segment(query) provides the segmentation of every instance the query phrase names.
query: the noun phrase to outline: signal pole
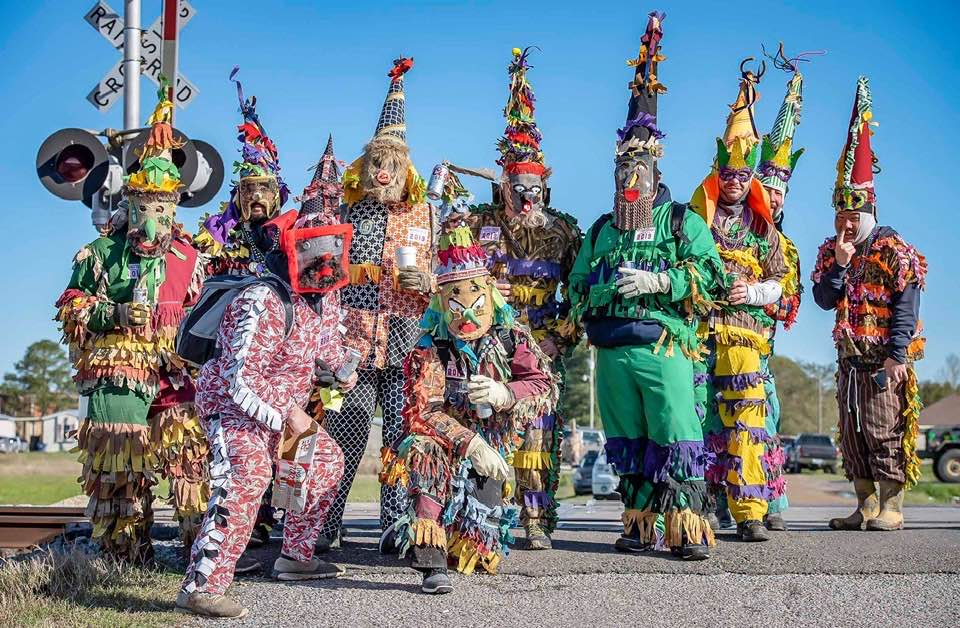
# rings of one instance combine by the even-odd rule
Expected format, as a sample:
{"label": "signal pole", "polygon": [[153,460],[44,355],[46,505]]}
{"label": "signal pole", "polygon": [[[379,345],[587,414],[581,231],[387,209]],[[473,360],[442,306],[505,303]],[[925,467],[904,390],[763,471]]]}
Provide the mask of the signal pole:
{"label": "signal pole", "polygon": [[123,75],[124,123],[124,130],[140,128],[140,112],[141,40],[142,33],[141,24],[141,0],[125,0],[124,15]]}

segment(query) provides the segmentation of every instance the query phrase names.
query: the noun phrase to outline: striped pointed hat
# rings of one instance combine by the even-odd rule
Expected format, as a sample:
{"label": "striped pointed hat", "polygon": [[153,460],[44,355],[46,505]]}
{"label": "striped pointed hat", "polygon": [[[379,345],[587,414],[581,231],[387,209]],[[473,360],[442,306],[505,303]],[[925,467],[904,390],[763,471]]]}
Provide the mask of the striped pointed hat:
{"label": "striped pointed hat", "polygon": [[535,94],[527,79],[527,72],[531,67],[528,61],[531,46],[522,50],[518,48],[512,48],[513,59],[508,67],[510,79],[508,100],[504,109],[504,116],[507,122],[503,137],[498,142],[498,149],[502,155],[497,162],[507,174],[534,174],[547,177],[549,171],[545,164],[541,146],[542,136],[535,119]]}
{"label": "striped pointed hat", "polygon": [[406,145],[405,102],[405,97],[403,81],[404,74],[412,68],[414,63],[413,58],[401,57],[393,61],[393,67],[388,74],[391,80],[374,135],[374,140],[383,139],[392,141]]}
{"label": "striped pointed hat", "polygon": [[872,97],[867,76],[859,76],[857,83],[854,104],[846,141],[837,164],[837,176],[833,201],[836,211],[859,211],[876,214],[874,182],[874,165],[877,160],[870,146],[871,126],[877,124],[873,122],[872,105]]}

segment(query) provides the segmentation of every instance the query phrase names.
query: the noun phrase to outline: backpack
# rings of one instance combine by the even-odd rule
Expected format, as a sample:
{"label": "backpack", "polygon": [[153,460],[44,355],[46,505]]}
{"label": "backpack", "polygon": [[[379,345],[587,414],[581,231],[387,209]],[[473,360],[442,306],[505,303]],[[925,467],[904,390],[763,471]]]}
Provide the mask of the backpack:
{"label": "backpack", "polygon": [[194,366],[199,367],[220,354],[220,349],[217,345],[217,337],[221,322],[228,307],[241,292],[249,287],[260,284],[267,285],[280,299],[284,307],[285,319],[284,341],[289,335],[293,326],[294,314],[290,287],[278,277],[272,275],[256,276],[220,275],[206,279],[198,302],[181,322],[176,339],[176,353],[184,360]]}
{"label": "backpack", "polygon": [[[672,236],[679,242],[689,242],[682,229],[684,217],[689,206],[682,203],[673,202],[671,209],[671,219],[670,224]],[[599,233],[606,224],[611,221],[613,217],[611,213],[605,213],[600,216],[590,228],[590,232],[591,248],[595,248]]]}

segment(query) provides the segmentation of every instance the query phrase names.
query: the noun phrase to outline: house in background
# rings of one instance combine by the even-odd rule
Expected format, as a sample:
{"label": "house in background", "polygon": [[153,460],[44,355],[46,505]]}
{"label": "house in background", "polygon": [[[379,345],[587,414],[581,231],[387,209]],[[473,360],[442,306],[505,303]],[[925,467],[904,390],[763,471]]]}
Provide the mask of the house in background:
{"label": "house in background", "polygon": [[79,428],[78,410],[65,410],[40,417],[12,417],[5,415],[0,415],[0,437],[9,436],[18,436],[28,444],[30,450],[59,451],[68,451],[77,445],[77,440],[70,436]]}

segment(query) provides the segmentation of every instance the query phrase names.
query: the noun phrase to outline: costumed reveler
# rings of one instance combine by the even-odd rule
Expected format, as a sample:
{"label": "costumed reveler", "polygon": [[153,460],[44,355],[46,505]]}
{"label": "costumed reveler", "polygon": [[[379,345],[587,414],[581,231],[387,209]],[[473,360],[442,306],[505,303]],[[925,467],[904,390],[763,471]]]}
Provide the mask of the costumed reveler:
{"label": "costumed reveler", "polygon": [[820,248],[812,277],[814,299],[822,309],[837,311],[833,336],[838,352],[839,439],[845,473],[853,482],[859,506],[849,517],[831,519],[829,527],[839,530],[895,530],[903,528],[902,502],[905,489],[914,485],[920,477],[920,463],[916,448],[921,402],[914,363],[923,357],[924,342],[919,314],[920,294],[925,285],[927,267],[925,258],[892,228],[878,225],[874,184],[876,158],[871,148],[872,100],[867,77],[858,78],[852,116],[844,146],[837,165],[837,179],[833,196],[836,236],[828,238]]}
{"label": "costumed reveler", "polygon": [[[550,197],[547,180],[551,173],[544,160],[540,145],[542,138],[534,117],[535,97],[527,78],[529,49],[515,48],[509,70],[510,79],[509,96],[504,112],[508,124],[498,146],[501,156],[498,161],[503,169],[500,181],[494,184],[494,203],[471,207],[470,222],[475,238],[488,254],[490,267],[502,294],[519,313],[518,320],[530,328],[541,349],[554,360],[554,369],[563,377],[563,358],[579,341],[578,328],[566,322],[569,308],[566,292],[568,277],[582,240],[582,234],[573,217],[548,206]],[[517,494],[529,549],[550,549],[550,536],[557,523],[555,496],[559,480],[561,443],[563,426],[560,414],[551,414],[527,429],[524,442],[512,459],[516,470]]]}
{"label": "costumed reveler", "polygon": [[715,537],[704,516],[706,504],[705,472],[709,459],[694,401],[692,360],[698,356],[697,315],[706,311],[724,271],[707,225],[684,204],[672,202],[669,190],[663,183],[656,163],[662,154],[661,133],[657,125],[657,100],[666,90],[657,77],[657,65],[664,59],[660,47],[664,13],[651,12],[637,59],[628,62],[636,68],[625,126],[619,130],[614,172],[616,188],[612,212],[602,215],[588,231],[569,279],[573,318],[583,324],[589,341],[597,348],[597,395],[607,437],[606,456],[620,478],[619,492],[625,506],[623,533],[614,546],[621,552],[638,552],[666,546],[683,559],[707,559]]}
{"label": "costumed reveler", "polygon": [[[222,203],[220,214],[204,217],[194,241],[195,246],[205,255],[207,276],[227,275],[258,276],[271,273],[265,262],[266,256],[279,248],[279,230],[265,227],[267,223],[278,215],[289,196],[289,191],[280,174],[278,149],[267,133],[256,110],[257,97],[244,98],[242,85],[237,78],[239,67],[234,67],[229,77],[236,85],[242,123],[237,126],[240,157],[233,165],[234,174],[238,175],[238,180],[233,182],[229,201]],[[258,547],[268,542],[277,514],[271,505],[272,486],[266,494],[250,539],[250,547]],[[237,567],[238,574],[261,569],[260,563],[250,556],[244,556]]]}
{"label": "costumed reveler", "polygon": [[223,203],[219,214],[204,217],[194,241],[197,248],[209,258],[207,275],[235,274],[240,275],[257,275],[267,272],[265,256],[279,246],[277,230],[262,230],[265,223],[278,215],[289,195],[288,187],[281,179],[277,148],[267,134],[256,111],[256,97],[244,98],[241,83],[236,78],[240,68],[235,66],[229,78],[236,83],[243,122],[238,126],[241,160],[234,162],[234,173],[240,176],[233,184],[229,201]]}
{"label": "costumed reveler", "polygon": [[796,246],[783,232],[784,208],[790,179],[803,149],[792,152],[794,133],[800,122],[803,77],[797,66],[803,57],[787,58],[781,44],[775,61],[776,67],[791,72],[792,76],[787,85],[787,91],[770,134],[763,136],[758,177],[770,197],[771,215],[779,233],[780,246],[786,266],[786,272],[781,280],[782,294],[776,302],[765,306],[765,311],[774,321],[769,341],[770,354],[761,356],[761,372],[763,376],[767,403],[766,429],[769,440],[765,456],[768,466],[768,485],[777,487],[769,497],[767,514],[763,522],[770,531],[786,531],[783,515],[788,505],[784,475],[785,455],[779,439],[780,421],[780,403],[777,395],[775,375],[770,367],[770,358],[773,354],[776,323],[781,322],[785,331],[790,329],[798,315],[802,290],[799,255]]}
{"label": "costumed reveler", "polygon": [[174,348],[178,325],[199,294],[203,278],[202,264],[187,235],[175,220],[176,206],[180,199],[180,174],[172,159],[172,151],[182,145],[183,138],[175,134],[170,123],[173,103],[167,99],[164,80],[158,93],[159,102],[147,124],[151,127],[136,172],[125,179],[124,194],[128,203],[125,219],[116,220],[106,234],[82,248],[76,255],[70,283],[57,302],[59,320],[74,363],[80,394],[87,398],[88,412],[78,433],[78,448],[81,453],[83,490],[90,498],[86,513],[94,525],[93,535],[112,556],[137,563],[151,562],[153,554],[149,533],[153,520],[152,501],[157,472],[170,480],[172,500],[185,541],[189,543],[207,503],[206,470],[207,445],[194,408],[194,387]]}
{"label": "costumed reveler", "polygon": [[478,568],[493,575],[512,541],[510,530],[517,522],[518,508],[510,504],[508,456],[523,442],[524,432],[555,412],[559,391],[549,358],[541,350],[528,328],[515,321],[513,310],[498,291],[488,270],[486,255],[474,241],[466,219],[466,203],[446,207],[438,253],[437,281],[439,289],[420,323],[425,333],[405,364],[406,379],[403,435],[383,455],[382,483],[407,491],[409,507],[394,526],[395,544],[402,556],[411,551],[413,567],[423,573],[423,592],[444,593],[453,590],[447,572],[448,563],[466,575]]}
{"label": "costumed reveler", "polygon": [[[282,582],[337,577],[343,569],[313,556],[319,531],[334,501],[343,471],[343,453],[327,432],[305,411],[317,378],[316,365],[321,362],[338,371],[347,361],[340,330],[339,289],[350,280],[347,258],[352,227],[332,224],[329,215],[290,211],[263,225],[265,231],[277,230],[278,249],[267,254],[264,261],[271,278],[283,282],[283,290],[263,279],[243,288],[225,310],[217,336],[218,354],[202,366],[197,386],[197,405],[211,448],[211,495],[209,508],[192,549],[192,557],[176,603],[178,608],[203,616],[241,618],[248,610],[224,595],[234,577],[236,563],[247,544],[280,451],[302,446],[289,443],[303,434],[316,433],[313,454],[299,469],[303,501],[300,510],[286,510],[281,554],[273,564],[273,576]],[[357,379],[347,375],[341,386],[347,391]]]}
{"label": "costumed reveler", "polygon": [[[322,551],[338,546],[344,507],[365,448],[376,406],[382,407],[384,446],[395,441],[401,434],[404,378],[403,362],[419,338],[419,322],[434,286],[431,270],[434,229],[433,211],[424,196],[425,184],[413,166],[406,141],[404,74],[412,68],[414,59],[398,58],[389,73],[390,83],[373,139],[365,146],[363,155],[348,166],[343,175],[344,202],[343,220],[355,227],[350,252],[350,283],[342,293],[348,344],[361,354],[357,386],[345,397],[341,412],[326,412],[325,427],[345,452],[345,469],[336,503],[323,529],[318,547]],[[405,494],[400,487],[381,486],[380,527],[388,529],[406,510]],[[388,539],[383,551],[390,551]]]}
{"label": "costumed reveler", "polygon": [[717,456],[707,475],[713,497],[726,498],[740,538],[746,541],[766,541],[770,536],[763,523],[769,501],[783,493],[783,481],[772,463],[771,439],[766,430],[767,403],[761,360],[771,352],[769,342],[775,321],[763,308],[780,300],[787,271],[779,232],[773,224],[768,194],[755,175],[761,147],[753,116],[753,106],[759,96],[756,91],[765,63],[757,74],[743,68],[748,59],[741,63],[740,91],[727,120],[725,135],[717,140],[717,155],[714,168],[695,192],[690,205],[710,226],[727,274],[728,294],[702,321],[699,332],[705,340],[708,354],[696,367],[699,411],[705,416],[704,429],[709,449]]}

